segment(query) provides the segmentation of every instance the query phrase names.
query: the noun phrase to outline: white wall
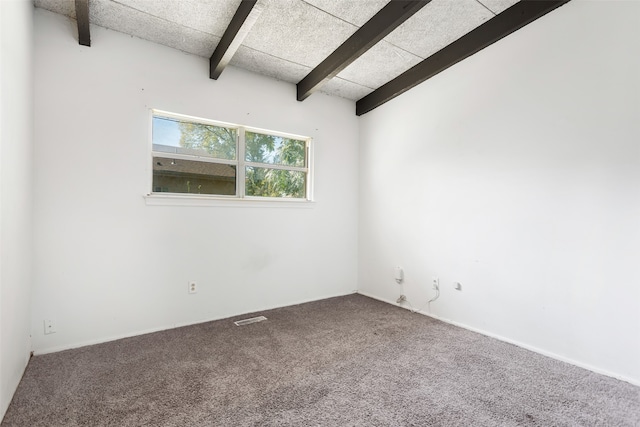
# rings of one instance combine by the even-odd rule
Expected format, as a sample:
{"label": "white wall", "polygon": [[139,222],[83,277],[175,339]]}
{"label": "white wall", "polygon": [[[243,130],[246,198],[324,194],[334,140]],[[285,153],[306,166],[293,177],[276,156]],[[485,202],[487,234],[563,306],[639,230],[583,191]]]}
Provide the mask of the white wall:
{"label": "white wall", "polygon": [[32,273],[32,200],[33,92],[32,87],[33,5],[31,1],[3,0],[0,4],[0,320],[0,421],[4,415],[28,361],[30,349],[30,302]]}
{"label": "white wall", "polygon": [[[412,305],[421,305],[433,296],[431,276],[439,276],[442,296],[430,306],[433,315],[608,374],[640,384],[640,79],[640,2],[595,2],[573,1],[361,118],[359,291],[394,302],[402,288]],[[405,268],[406,284],[401,288],[393,281],[393,268],[397,263]],[[453,281],[462,283],[462,291],[453,290]]]}
{"label": "white wall", "polygon": [[[105,29],[92,26],[92,48],[78,46],[73,22],[38,8],[35,13],[35,196],[36,269],[32,326],[34,350],[38,353],[149,331],[354,292],[357,285],[357,165],[358,123],[353,102],[316,93],[302,104],[296,101],[295,86],[229,67],[216,82],[208,78],[208,60]],[[315,200],[313,208],[148,206],[142,196],[149,191],[150,108],[314,137],[315,150]],[[58,333],[43,335],[43,319],[55,319]],[[200,292],[192,296],[187,293],[187,281],[197,280]]]}

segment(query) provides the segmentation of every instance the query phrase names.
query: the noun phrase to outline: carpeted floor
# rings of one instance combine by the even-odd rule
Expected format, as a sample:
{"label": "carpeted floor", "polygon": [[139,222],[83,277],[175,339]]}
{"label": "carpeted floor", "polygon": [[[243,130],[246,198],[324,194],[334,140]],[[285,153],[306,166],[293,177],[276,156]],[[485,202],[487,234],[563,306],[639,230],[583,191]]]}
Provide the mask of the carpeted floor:
{"label": "carpeted floor", "polygon": [[359,295],[353,295],[258,313],[269,320],[238,328],[231,318],[32,358],[1,426],[414,426],[640,426],[640,388],[559,361]]}

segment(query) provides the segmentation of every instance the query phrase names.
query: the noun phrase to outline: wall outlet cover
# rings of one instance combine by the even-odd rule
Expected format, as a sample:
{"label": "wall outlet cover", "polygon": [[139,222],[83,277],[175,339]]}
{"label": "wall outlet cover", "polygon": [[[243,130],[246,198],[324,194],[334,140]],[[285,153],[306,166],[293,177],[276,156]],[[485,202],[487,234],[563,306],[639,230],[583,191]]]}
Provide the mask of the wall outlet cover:
{"label": "wall outlet cover", "polygon": [[55,323],[53,320],[49,319],[48,320],[44,320],[44,334],[51,334],[56,332],[57,331],[56,328]]}
{"label": "wall outlet cover", "polygon": [[190,281],[188,284],[188,293],[191,294],[197,293],[197,283],[194,281]]}

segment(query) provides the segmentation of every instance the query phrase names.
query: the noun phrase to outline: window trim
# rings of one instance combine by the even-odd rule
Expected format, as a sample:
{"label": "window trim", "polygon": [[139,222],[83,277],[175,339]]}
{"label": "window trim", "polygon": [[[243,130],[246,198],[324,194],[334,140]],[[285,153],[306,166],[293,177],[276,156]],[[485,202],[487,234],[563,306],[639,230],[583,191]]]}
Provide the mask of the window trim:
{"label": "window trim", "polygon": [[[144,196],[147,205],[198,206],[235,206],[251,204],[267,207],[294,206],[300,207],[314,204],[313,191],[314,187],[313,138],[306,136],[213,120],[155,109],[149,109],[149,127],[148,162],[149,166],[147,192]],[[153,192],[153,161],[154,157],[170,158],[231,165],[236,166],[236,195],[229,195],[175,193]],[[228,128],[237,130],[236,147],[236,160],[220,159],[214,157],[193,155],[158,151],[153,150],[153,117],[163,117],[176,120]],[[245,157],[245,137],[247,131],[250,132],[297,140],[305,142],[306,167],[301,167],[255,162],[246,162]],[[253,167],[304,172],[306,176],[305,198],[245,196],[246,186],[246,167]]]}

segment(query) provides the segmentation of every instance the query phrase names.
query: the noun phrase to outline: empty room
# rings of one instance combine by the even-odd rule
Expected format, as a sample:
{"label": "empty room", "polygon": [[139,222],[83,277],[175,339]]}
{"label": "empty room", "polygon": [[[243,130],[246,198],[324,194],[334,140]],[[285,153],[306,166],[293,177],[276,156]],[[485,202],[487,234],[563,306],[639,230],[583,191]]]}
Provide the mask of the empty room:
{"label": "empty room", "polygon": [[0,424],[4,426],[640,426],[640,0],[431,0],[0,0]]}

